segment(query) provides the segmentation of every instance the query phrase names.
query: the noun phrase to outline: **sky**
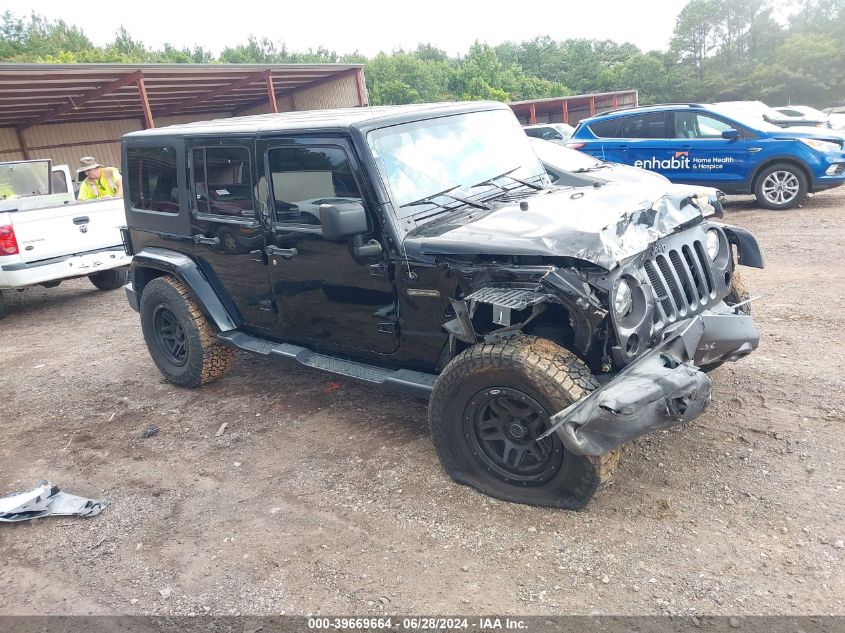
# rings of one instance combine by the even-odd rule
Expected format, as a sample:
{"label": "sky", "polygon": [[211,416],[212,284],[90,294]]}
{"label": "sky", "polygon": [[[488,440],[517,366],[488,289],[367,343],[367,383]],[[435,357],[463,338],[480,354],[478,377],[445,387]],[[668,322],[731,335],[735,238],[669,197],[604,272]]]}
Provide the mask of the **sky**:
{"label": "sky", "polygon": [[269,3],[227,2],[220,4],[155,0],[79,3],[62,0],[40,0],[33,9],[18,1],[0,0],[0,13],[10,10],[21,16],[34,10],[50,19],[60,19],[80,27],[97,46],[112,40],[119,26],[123,25],[135,39],[152,48],[160,48],[166,41],[178,48],[200,45],[216,54],[225,47],[245,43],[249,35],[284,42],[289,50],[302,51],[321,46],[342,54],[357,51],[369,56],[402,48],[412,50],[420,43],[431,43],[453,55],[465,53],[476,39],[494,45],[507,40],[521,41],[547,35],[557,40],[573,38],[604,39],[633,43],[643,50],[667,50],[676,18],[687,0],[607,0],[570,2],[566,0],[545,4],[553,10],[543,10],[541,2],[529,3],[474,0],[427,0],[412,2],[397,0],[320,0],[308,2],[284,0]]}

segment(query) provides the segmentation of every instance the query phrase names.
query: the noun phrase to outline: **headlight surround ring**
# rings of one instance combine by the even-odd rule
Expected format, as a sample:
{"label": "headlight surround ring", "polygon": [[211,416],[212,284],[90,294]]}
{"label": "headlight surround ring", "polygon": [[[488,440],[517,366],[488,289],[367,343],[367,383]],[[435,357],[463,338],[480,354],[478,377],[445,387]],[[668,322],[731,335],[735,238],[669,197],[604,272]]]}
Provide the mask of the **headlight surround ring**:
{"label": "headlight surround ring", "polygon": [[623,278],[620,278],[613,295],[613,306],[617,319],[623,319],[631,312],[633,305],[633,295],[630,284]]}
{"label": "headlight surround ring", "polygon": [[721,247],[721,239],[719,233],[716,229],[709,229],[706,233],[706,251],[711,260],[715,261],[719,254]]}

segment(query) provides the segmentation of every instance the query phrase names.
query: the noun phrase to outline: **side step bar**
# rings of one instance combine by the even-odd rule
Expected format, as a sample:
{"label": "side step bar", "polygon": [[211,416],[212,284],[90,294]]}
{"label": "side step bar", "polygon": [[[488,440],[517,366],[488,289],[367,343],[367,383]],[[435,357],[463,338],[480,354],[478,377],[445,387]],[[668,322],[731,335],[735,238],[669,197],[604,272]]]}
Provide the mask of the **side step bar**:
{"label": "side step bar", "polygon": [[218,339],[225,344],[270,358],[293,360],[307,367],[328,372],[401,393],[426,400],[430,398],[437,376],[432,374],[403,369],[393,370],[332,357],[296,345],[285,343],[276,343],[259,338],[243,332],[232,330],[218,333]]}

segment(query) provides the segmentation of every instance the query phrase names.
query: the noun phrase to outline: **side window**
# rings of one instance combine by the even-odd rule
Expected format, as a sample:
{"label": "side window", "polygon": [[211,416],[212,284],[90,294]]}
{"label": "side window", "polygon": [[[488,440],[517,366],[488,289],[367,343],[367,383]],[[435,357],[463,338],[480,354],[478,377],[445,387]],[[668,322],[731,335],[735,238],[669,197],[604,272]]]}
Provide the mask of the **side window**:
{"label": "side window", "polygon": [[639,115],[627,116],[623,120],[620,136],[621,138],[642,139],[651,139],[666,138],[665,112],[658,112]]}
{"label": "side window", "polygon": [[733,128],[731,125],[719,119],[709,116],[694,112],[675,112],[675,134],[676,138],[698,139],[715,139],[720,138],[723,131]]}
{"label": "side window", "polygon": [[590,123],[589,127],[595,136],[601,138],[613,138],[617,136],[617,132],[619,125],[620,119],[616,118]]}
{"label": "side window", "polygon": [[63,171],[59,170],[51,172],[51,177],[52,193],[68,193],[68,187],[66,177]]}
{"label": "side window", "polygon": [[551,127],[544,127],[542,128],[534,128],[526,129],[525,131],[528,136],[545,140],[559,140],[563,139],[563,135],[556,129]]}
{"label": "side window", "polygon": [[361,195],[354,178],[346,152],[341,147],[325,146],[295,146],[270,149],[267,154],[273,193],[276,222],[285,224],[321,227],[319,208],[321,204],[329,204],[361,201]]}
{"label": "side window", "polygon": [[177,214],[179,209],[177,182],[176,151],[174,147],[130,147],[127,151],[127,174],[124,180],[127,184],[131,208]]}
{"label": "side window", "polygon": [[210,147],[208,148],[193,148],[191,156],[192,191],[195,199],[195,211],[201,215],[212,215],[219,219],[234,218],[254,218],[253,197],[250,170],[250,157],[248,148],[238,147]]}

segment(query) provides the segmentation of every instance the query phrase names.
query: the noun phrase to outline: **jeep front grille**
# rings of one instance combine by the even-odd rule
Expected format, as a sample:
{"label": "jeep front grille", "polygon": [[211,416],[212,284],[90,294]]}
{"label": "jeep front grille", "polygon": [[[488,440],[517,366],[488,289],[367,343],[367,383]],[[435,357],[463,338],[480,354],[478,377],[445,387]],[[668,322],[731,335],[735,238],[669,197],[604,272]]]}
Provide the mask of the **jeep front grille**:
{"label": "jeep front grille", "polygon": [[707,307],[717,297],[710,261],[700,240],[695,240],[677,247],[673,247],[655,255],[644,262],[644,268],[657,300],[653,320],[657,330],[668,324],[695,314]]}

